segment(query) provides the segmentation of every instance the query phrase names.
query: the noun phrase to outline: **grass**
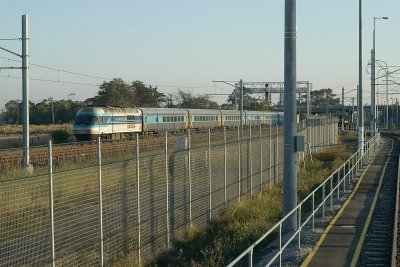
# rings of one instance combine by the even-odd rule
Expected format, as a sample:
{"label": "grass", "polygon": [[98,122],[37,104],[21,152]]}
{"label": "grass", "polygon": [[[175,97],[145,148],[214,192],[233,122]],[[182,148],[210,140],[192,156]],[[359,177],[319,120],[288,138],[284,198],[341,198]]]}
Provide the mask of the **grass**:
{"label": "grass", "polygon": [[[201,228],[191,227],[186,234],[185,238],[181,240],[175,240],[172,249],[162,254],[154,260],[147,263],[146,266],[222,266],[227,264],[254,242],[278,221],[282,216],[282,185],[278,184],[251,198],[247,197],[238,202],[231,207],[222,211],[212,222],[205,227]],[[300,202],[303,199],[315,188],[320,184],[352,154],[348,145],[331,146],[313,160],[308,157],[305,161],[305,168],[301,168],[298,173],[298,197]],[[353,139],[353,135],[347,135],[340,138],[340,142],[346,142]],[[134,266],[126,261],[124,266]],[[328,160],[329,164],[324,163]]]}
{"label": "grass", "polygon": [[[72,132],[72,125],[70,124],[59,124],[39,125],[35,125],[31,124],[29,128],[30,128],[30,134],[32,135],[49,134],[53,131],[56,130],[63,129],[70,133]],[[0,138],[2,138],[17,137],[22,136],[22,125],[12,124],[7,124],[5,125],[1,125],[0,128]]]}
{"label": "grass", "polygon": [[[175,155],[174,169],[170,171],[171,189],[174,193],[175,208],[169,211],[173,213],[174,222],[171,226],[175,231],[174,236],[181,239],[173,241],[173,249],[147,265],[194,266],[221,266],[237,255],[269,228],[281,217],[281,185],[266,189],[263,194],[256,195],[252,198],[244,197],[230,209],[223,210],[207,227],[192,226],[185,236],[181,235],[187,228],[185,200],[187,189],[185,167],[186,152],[180,152]],[[55,244],[60,250],[57,255],[57,264],[87,265],[98,258],[97,236],[98,210],[98,191],[96,158],[90,157],[76,162],[60,162],[54,166],[54,194],[56,229],[56,237],[63,245]],[[103,157],[102,177],[105,260],[107,265],[124,266],[136,266],[137,258],[136,197],[135,162],[130,155],[122,154],[111,158]],[[5,204],[0,209],[1,218],[0,227],[6,234],[2,237],[18,244],[17,236],[31,234],[42,238],[43,229],[48,227],[48,186],[47,167],[36,168],[33,173],[17,172],[6,173],[1,176],[2,188],[0,196]],[[141,185],[142,227],[142,262],[148,254],[155,255],[166,247],[158,241],[164,238],[165,220],[162,210],[164,203],[164,158],[162,154],[154,155],[150,153],[141,154],[140,177]],[[207,173],[205,149],[192,149],[192,173],[194,196],[207,196]],[[308,180],[309,176],[317,175],[330,168],[316,160],[306,162],[306,171],[313,174],[299,179],[299,190],[305,194],[319,183],[315,178]],[[230,178],[237,182],[237,144],[228,144],[228,172],[234,177]],[[222,168],[223,145],[212,149],[213,161],[212,168]],[[203,198],[192,203],[206,223],[207,213],[207,201]],[[245,144],[242,145],[242,159],[246,157]],[[215,181],[216,188],[222,188],[220,179]],[[254,153],[258,155],[256,140],[253,144]],[[44,252],[40,254],[35,252],[36,257],[49,256]],[[39,175],[28,179],[21,178],[32,175]],[[16,222],[20,218],[20,223],[13,225],[9,221]],[[263,138],[265,149],[268,139]],[[223,197],[219,201],[223,206]],[[9,251],[14,252],[10,245]]]}

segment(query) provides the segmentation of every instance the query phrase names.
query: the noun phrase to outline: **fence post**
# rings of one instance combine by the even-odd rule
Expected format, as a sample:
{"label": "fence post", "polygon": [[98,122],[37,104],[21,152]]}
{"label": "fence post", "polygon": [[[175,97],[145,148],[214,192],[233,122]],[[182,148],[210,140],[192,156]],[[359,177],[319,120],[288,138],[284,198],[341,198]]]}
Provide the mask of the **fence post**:
{"label": "fence post", "polygon": [[280,182],[279,181],[279,144],[279,125],[280,124],[276,123],[276,143],[275,162],[275,167],[276,171],[275,175],[276,183]]}
{"label": "fence post", "polygon": [[332,211],[333,203],[333,192],[334,194],[333,187],[333,177],[334,177],[333,173],[330,177],[330,208]]}
{"label": "fence post", "polygon": [[169,250],[170,246],[170,234],[169,215],[169,179],[168,170],[169,172],[168,165],[168,133],[169,132],[165,131],[165,145],[164,149],[165,159],[164,158],[165,166],[165,176],[166,196],[166,221],[167,241],[167,247]]}
{"label": "fence post", "polygon": [[52,266],[55,267],[55,250],[54,229],[54,209],[53,204],[54,206],[53,183],[53,173],[52,152],[52,142],[50,139],[48,142],[48,166],[49,186],[49,199],[50,217],[50,221],[51,241],[51,248]]}
{"label": "fence post", "polygon": [[315,195],[313,191],[312,196],[312,230],[314,233],[315,229],[315,199],[314,195]]}
{"label": "fence post", "polygon": [[240,202],[241,196],[241,144],[240,131],[240,127],[238,127],[237,133],[238,151],[238,199]]}
{"label": "fence post", "polygon": [[270,123],[269,126],[269,179],[270,189],[272,186],[272,123]]}
{"label": "fence post", "polygon": [[348,184],[352,183],[351,182],[351,159],[348,159]]}
{"label": "fence post", "polygon": [[140,157],[139,150],[139,136],[140,135],[136,134],[136,179],[137,199],[137,213],[138,233],[138,261],[140,266],[141,260],[141,218],[140,199],[140,160],[139,155]]}
{"label": "fence post", "polygon": [[263,192],[263,151],[262,134],[262,125],[260,124],[259,134],[260,138],[260,192]]}
{"label": "fence post", "polygon": [[253,247],[249,252],[249,256],[248,254],[249,258],[248,265],[249,267],[253,267]]}
{"label": "fence post", "polygon": [[323,189],[322,194],[323,203],[322,206],[322,218],[325,218],[325,182],[323,182],[322,191]]}
{"label": "fence post", "polygon": [[224,140],[224,202],[226,208],[227,206],[227,149],[226,144],[227,146],[226,139],[226,127],[223,128]]}
{"label": "fence post", "polygon": [[340,197],[340,167],[337,172],[337,196],[339,200]]}
{"label": "fence post", "polygon": [[248,165],[249,181],[250,196],[254,195],[253,194],[253,182],[252,157],[252,128],[250,124],[249,126],[249,134],[248,151],[248,161],[250,164]]}
{"label": "fence post", "polygon": [[297,216],[298,214],[298,228],[299,232],[298,237],[298,247],[300,250],[301,244],[301,229],[300,231],[301,227],[301,215],[302,207],[300,204],[299,209]]}
{"label": "fence post", "polygon": [[187,130],[187,138],[188,142],[187,147],[187,155],[188,169],[188,173],[189,191],[189,226],[193,225],[192,224],[192,185],[191,166],[191,131],[189,127]]}
{"label": "fence post", "polygon": [[282,223],[280,223],[279,228],[279,266],[282,266]]}
{"label": "fence post", "polygon": [[346,164],[343,164],[343,192],[345,195],[346,189]]}
{"label": "fence post", "polygon": [[208,159],[209,177],[209,219],[211,222],[212,214],[212,178],[211,161],[211,129],[208,129]]}
{"label": "fence post", "polygon": [[99,214],[100,234],[100,266],[104,266],[104,261],[103,242],[103,220],[102,215],[103,217],[102,210],[102,172],[101,151],[101,140],[99,136],[97,139],[97,149],[98,169],[98,182],[99,202]]}

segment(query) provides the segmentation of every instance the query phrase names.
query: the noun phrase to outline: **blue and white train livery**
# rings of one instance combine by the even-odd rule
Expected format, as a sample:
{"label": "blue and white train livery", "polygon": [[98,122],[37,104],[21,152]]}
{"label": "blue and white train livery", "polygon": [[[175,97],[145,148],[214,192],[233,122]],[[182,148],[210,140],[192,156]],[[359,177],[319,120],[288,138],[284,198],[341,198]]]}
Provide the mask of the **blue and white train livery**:
{"label": "blue and white train livery", "polygon": [[[240,125],[240,111],[228,110],[187,109],[167,108],[127,108],[104,106],[89,106],[80,109],[77,113],[73,126],[73,133],[78,140],[88,140],[100,137],[108,139],[115,139],[128,137],[137,133],[158,133],[166,130],[173,131],[179,131],[189,129],[201,129],[231,127],[236,127]],[[266,124],[283,122],[283,112],[278,112],[244,111],[244,126]]]}

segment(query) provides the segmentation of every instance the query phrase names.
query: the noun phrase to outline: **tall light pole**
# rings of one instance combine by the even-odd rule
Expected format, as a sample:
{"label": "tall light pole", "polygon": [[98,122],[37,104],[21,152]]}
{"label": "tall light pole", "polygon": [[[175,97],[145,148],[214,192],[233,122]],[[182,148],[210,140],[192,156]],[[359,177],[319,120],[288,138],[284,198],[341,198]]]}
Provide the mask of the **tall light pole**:
{"label": "tall light pole", "polygon": [[376,22],[376,20],[381,20],[379,19],[388,20],[388,17],[374,17],[373,38],[373,48],[371,51],[371,136],[375,135],[376,129],[376,120],[375,93],[375,86],[376,82],[375,75],[375,66],[376,62],[375,61],[376,57],[375,42]]}
{"label": "tall light pole", "polygon": [[[295,137],[297,129],[296,122],[296,89],[297,85],[296,68],[296,0],[285,0],[284,52],[284,121],[284,177],[283,194],[284,208],[283,210],[285,215],[292,211],[297,206],[297,171],[296,162]],[[285,224],[284,227],[286,231],[292,231],[296,229],[297,225],[297,214],[295,211],[288,219]]]}
{"label": "tall light pole", "polygon": [[22,18],[22,57],[21,55],[22,61],[22,81],[23,117],[23,163],[24,167],[30,167],[29,142],[29,47],[28,24],[28,19],[27,15],[23,15]]}
{"label": "tall light pole", "polygon": [[344,109],[344,87],[342,87],[342,112],[341,125],[341,129],[343,133],[344,130],[344,112],[345,114]]}
{"label": "tall light pole", "polygon": [[388,83],[389,75],[389,71],[387,67],[386,70],[386,124],[388,129],[389,127],[389,102],[388,89],[389,85]]}
{"label": "tall light pole", "polygon": [[393,128],[394,124],[394,107],[393,98],[391,98],[391,103],[392,101],[391,108],[391,122],[392,120],[391,125]]}
{"label": "tall light pole", "polygon": [[363,104],[362,85],[363,81],[363,77],[362,54],[362,0],[359,0],[359,76],[358,97],[358,146],[360,150],[361,148],[361,152],[363,155],[364,132],[363,124],[364,124]]}
{"label": "tall light pole", "polygon": [[399,121],[399,103],[397,97],[396,99],[396,127],[398,127]]}

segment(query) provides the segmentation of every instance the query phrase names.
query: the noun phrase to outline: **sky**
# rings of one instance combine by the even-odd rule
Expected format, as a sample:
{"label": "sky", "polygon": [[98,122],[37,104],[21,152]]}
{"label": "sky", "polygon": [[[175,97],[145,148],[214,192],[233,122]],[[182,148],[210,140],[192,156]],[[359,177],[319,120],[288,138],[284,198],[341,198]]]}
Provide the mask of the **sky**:
{"label": "sky", "polygon": [[[83,100],[96,94],[99,86],[104,80],[119,77],[128,82],[140,80],[149,85],[156,85],[161,92],[174,93],[178,88],[196,94],[230,94],[233,88],[228,85],[211,82],[215,80],[236,81],[242,78],[245,82],[262,81],[282,82],[284,78],[284,0],[117,0],[113,1],[93,0],[0,0],[0,39],[21,37],[21,15],[26,14],[29,20],[30,63],[57,69],[52,70],[30,65],[30,100],[35,103],[53,96],[54,100],[66,99]],[[297,0],[297,81],[311,81],[314,90],[330,87],[339,95],[343,86],[347,92],[355,88],[358,82],[358,0]],[[373,18],[387,16],[390,20],[378,20],[376,26],[376,57],[391,66],[400,66],[399,42],[400,0],[363,0],[363,28],[364,102],[370,103],[370,75],[367,71],[372,45]],[[21,70],[0,70],[0,110],[9,100],[22,98]],[[18,57],[0,50],[0,67],[19,66]],[[0,47],[21,53],[21,41],[0,41]],[[227,96],[213,96],[212,100],[223,103]],[[56,70],[64,70],[100,78],[85,77]],[[400,87],[392,85],[389,92],[398,93]],[[354,92],[346,93],[346,97],[356,96]],[[378,91],[385,89],[379,85]]]}

